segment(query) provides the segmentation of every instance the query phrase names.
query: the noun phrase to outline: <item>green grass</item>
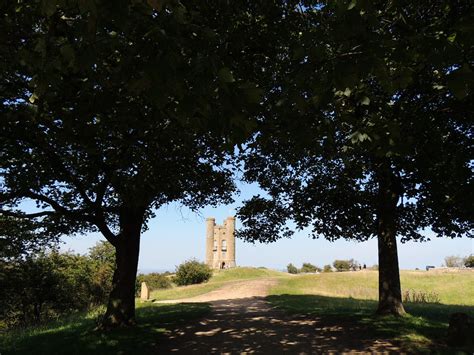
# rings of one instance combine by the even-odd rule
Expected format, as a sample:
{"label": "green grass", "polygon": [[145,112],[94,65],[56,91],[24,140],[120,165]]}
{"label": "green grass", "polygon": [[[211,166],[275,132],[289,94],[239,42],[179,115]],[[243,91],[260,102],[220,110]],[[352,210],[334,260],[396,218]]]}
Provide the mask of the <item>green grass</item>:
{"label": "green grass", "polygon": [[[280,279],[279,284],[270,292],[273,294],[313,294],[340,297],[350,297],[363,300],[376,300],[378,297],[378,271],[363,271],[361,272],[344,272],[324,273],[316,275],[299,275],[295,277]],[[401,280],[402,290],[412,289],[417,291],[430,292],[436,292],[440,298],[440,303],[445,304],[474,306],[474,272],[470,271],[458,272],[447,272],[401,271]]]}
{"label": "green grass", "polygon": [[109,332],[93,331],[99,310],[85,314],[79,314],[66,318],[61,321],[50,323],[42,327],[33,327],[21,330],[15,330],[2,335],[0,339],[0,351],[1,355],[10,354],[123,354],[149,353],[166,330],[171,329],[176,325],[186,323],[204,316],[210,309],[208,304],[189,304],[161,305],[137,302],[137,327],[118,329]]}
{"label": "green grass", "polygon": [[150,297],[154,300],[168,300],[188,298],[200,295],[217,289],[227,283],[237,281],[271,277],[276,278],[287,277],[286,273],[281,272],[269,269],[244,267],[237,267],[237,268],[215,271],[213,276],[207,283],[195,285],[175,287],[168,289],[152,291]]}
{"label": "green grass", "polygon": [[[402,271],[401,275],[402,289],[412,289],[425,292],[436,292],[442,301],[438,304],[405,303],[405,307],[408,313],[407,317],[379,317],[373,316],[377,306],[377,283],[378,273],[374,271],[363,271],[365,272],[327,273],[316,275],[299,275],[295,277],[280,279],[278,285],[273,288],[268,299],[273,305],[292,313],[307,314],[313,314],[321,317],[340,318],[342,324],[348,320],[361,326],[366,326],[374,337],[388,338],[399,344],[406,350],[412,352],[428,352],[443,349],[450,315],[456,312],[464,312],[474,317],[474,272],[451,273],[421,272]],[[444,348],[445,352],[458,350],[467,352],[474,350],[470,346],[458,349],[450,349]]]}

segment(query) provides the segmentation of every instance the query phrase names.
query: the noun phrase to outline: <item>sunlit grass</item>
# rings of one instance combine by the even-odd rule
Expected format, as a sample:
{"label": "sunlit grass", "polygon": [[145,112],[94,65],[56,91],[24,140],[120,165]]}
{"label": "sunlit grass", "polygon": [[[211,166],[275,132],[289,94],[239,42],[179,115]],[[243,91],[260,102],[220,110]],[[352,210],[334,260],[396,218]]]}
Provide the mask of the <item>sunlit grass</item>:
{"label": "sunlit grass", "polygon": [[[314,294],[339,297],[350,297],[365,300],[377,300],[378,296],[378,271],[368,271],[323,273],[316,275],[300,275],[290,278],[282,279],[276,287],[272,289],[271,294]],[[426,292],[436,292],[440,298],[440,303],[444,304],[459,305],[469,305],[474,306],[474,272],[470,271],[445,273],[436,272],[414,271],[401,271],[401,280],[402,290],[409,289]]]}

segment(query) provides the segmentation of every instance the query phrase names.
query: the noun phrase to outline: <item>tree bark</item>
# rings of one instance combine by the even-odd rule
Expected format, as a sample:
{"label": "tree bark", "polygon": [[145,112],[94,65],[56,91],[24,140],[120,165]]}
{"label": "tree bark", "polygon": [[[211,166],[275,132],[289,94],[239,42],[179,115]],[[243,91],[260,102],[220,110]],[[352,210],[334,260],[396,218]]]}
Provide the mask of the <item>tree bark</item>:
{"label": "tree bark", "polygon": [[397,229],[397,206],[399,198],[401,195],[401,185],[399,181],[392,171],[389,165],[386,163],[380,166],[378,173],[379,191],[379,202],[377,214],[378,220],[378,248],[379,270],[379,301],[378,308],[376,313],[382,315],[393,315],[400,316],[406,314],[402,302],[401,288],[399,270],[396,235]]}
{"label": "tree bark", "polygon": [[143,217],[133,213],[128,212],[121,215],[120,219],[121,231],[115,243],[116,255],[116,266],[113,277],[112,288],[109,298],[106,312],[99,326],[100,329],[107,329],[128,326],[133,326],[135,323],[135,286],[138,263],[140,242],[140,234],[142,225]]}

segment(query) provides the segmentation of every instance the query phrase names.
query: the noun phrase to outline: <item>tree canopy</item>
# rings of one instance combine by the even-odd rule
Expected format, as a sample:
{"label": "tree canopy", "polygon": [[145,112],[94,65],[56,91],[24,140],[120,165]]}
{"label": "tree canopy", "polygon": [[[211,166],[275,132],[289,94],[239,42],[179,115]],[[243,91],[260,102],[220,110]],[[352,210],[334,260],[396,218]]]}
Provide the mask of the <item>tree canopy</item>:
{"label": "tree canopy", "polygon": [[403,240],[426,240],[425,230],[429,228],[438,236],[454,237],[473,236],[472,201],[474,196],[472,184],[473,70],[473,49],[472,5],[465,1],[452,2],[442,1],[430,5],[401,1],[394,2],[370,1],[333,1],[329,2],[305,2],[305,6],[297,9],[301,16],[297,23],[298,30],[288,34],[288,39],[274,65],[277,69],[265,92],[265,109],[259,120],[258,132],[245,153],[245,180],[258,183],[267,194],[248,200],[239,211],[244,227],[238,234],[245,240],[271,242],[295,233],[285,225],[288,220],[294,221],[298,229],[308,229],[314,238],[322,236],[330,240],[345,238],[363,241],[376,236],[379,241],[380,286],[380,313],[402,313],[396,238]]}
{"label": "tree canopy", "polygon": [[[243,16],[236,6],[214,6],[212,2],[146,1],[43,1],[2,3],[1,37],[2,69],[0,108],[2,119],[0,129],[1,216],[32,219],[47,231],[68,234],[98,231],[116,248],[116,269],[112,294],[104,324],[111,326],[134,323],[134,289],[139,250],[139,236],[155,209],[171,202],[178,202],[194,210],[208,203],[230,202],[235,187],[226,160],[233,152],[234,145],[245,141],[253,108],[259,97],[259,89],[243,75],[237,78],[238,53],[246,51],[244,41],[233,41],[240,22],[236,20],[234,29],[232,19]],[[22,203],[27,200],[34,201],[39,211],[25,214]]]}

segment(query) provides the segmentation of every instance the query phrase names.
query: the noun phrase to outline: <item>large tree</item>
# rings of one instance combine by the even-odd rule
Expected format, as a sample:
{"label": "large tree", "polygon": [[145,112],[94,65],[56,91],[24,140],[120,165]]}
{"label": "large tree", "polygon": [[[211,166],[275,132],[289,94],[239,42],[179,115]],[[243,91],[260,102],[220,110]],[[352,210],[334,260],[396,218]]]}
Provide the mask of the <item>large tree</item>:
{"label": "large tree", "polygon": [[259,183],[265,194],[248,200],[238,212],[244,227],[239,234],[247,240],[269,242],[292,234],[286,223],[291,219],[298,229],[309,229],[314,238],[322,236],[330,240],[342,238],[364,241],[375,236],[378,240],[379,278],[379,300],[378,313],[400,315],[405,312],[402,304],[397,249],[397,236],[403,241],[427,239],[425,231],[430,229],[437,236],[450,238],[473,235],[472,201],[474,201],[472,168],[473,154],[473,11],[470,1],[411,2],[407,1],[308,1],[293,11],[301,16],[285,16],[292,28],[281,41],[280,55],[275,56],[273,79],[266,84],[264,108],[258,119],[259,129],[252,142],[246,146],[245,160],[245,180]]}
{"label": "large tree", "polygon": [[[248,13],[228,4],[202,1],[152,1],[39,0],[35,1],[2,2],[0,26],[1,39],[0,124],[0,216],[35,220],[47,232],[68,234],[98,231],[116,248],[116,264],[112,289],[103,323],[104,328],[133,324],[135,312],[134,294],[141,233],[157,208],[175,201],[195,210],[204,205],[230,201],[234,186],[226,159],[233,151],[234,144],[243,142],[250,127],[246,117],[251,117],[252,104],[258,101],[259,91],[251,82],[237,76],[239,53],[246,53],[244,40],[231,41],[240,26],[250,19]],[[26,211],[24,201],[35,201],[38,210]]]}

